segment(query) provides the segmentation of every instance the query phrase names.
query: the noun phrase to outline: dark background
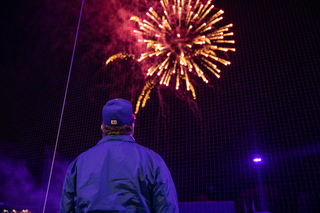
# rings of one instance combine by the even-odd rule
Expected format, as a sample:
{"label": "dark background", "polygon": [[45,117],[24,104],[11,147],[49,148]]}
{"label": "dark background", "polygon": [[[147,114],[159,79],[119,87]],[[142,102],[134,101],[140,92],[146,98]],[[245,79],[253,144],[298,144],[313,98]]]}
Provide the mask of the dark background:
{"label": "dark background", "polygon": [[[209,86],[200,84],[195,87],[197,95],[196,102],[162,87],[154,88],[145,108],[139,110],[134,137],[138,143],[153,150],[162,156],[170,169],[177,189],[179,202],[206,201],[235,201],[236,212],[244,212],[244,199],[251,204],[253,198],[259,211],[258,170],[260,174],[269,212],[319,212],[320,191],[319,92],[319,49],[320,9],[316,1],[261,0],[225,1],[213,1],[215,7],[225,10],[224,24],[233,23],[236,52],[230,54],[231,66],[221,68],[222,72],[220,79],[211,78]],[[0,88],[1,98],[0,201],[12,206],[16,205],[41,206],[44,200],[53,151],[56,141],[81,6],[81,1],[64,2],[27,0],[23,1],[1,1],[0,6],[1,81]],[[68,164],[82,152],[95,145],[100,140],[101,109],[107,100],[118,97],[129,99],[134,106],[141,90],[142,67],[129,60],[118,61],[107,67],[105,63],[108,57],[119,52],[137,53],[139,47],[132,33],[133,25],[127,20],[133,15],[142,15],[155,2],[142,0],[105,1],[98,0],[93,2],[85,1],[82,16],[59,137],[55,162],[47,204],[47,212],[56,212],[59,205],[62,184]],[[262,157],[262,163],[256,166],[251,160],[255,157]]]}

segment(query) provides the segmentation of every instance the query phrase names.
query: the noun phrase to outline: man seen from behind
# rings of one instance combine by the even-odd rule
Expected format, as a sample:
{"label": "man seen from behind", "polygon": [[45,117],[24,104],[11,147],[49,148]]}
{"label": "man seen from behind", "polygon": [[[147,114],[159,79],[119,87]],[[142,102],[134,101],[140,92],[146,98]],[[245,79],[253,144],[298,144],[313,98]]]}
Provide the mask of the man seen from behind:
{"label": "man seen from behind", "polygon": [[60,209],[60,213],[90,213],[97,212],[101,213],[108,212],[139,213],[175,213],[179,212],[177,196],[176,190],[170,173],[164,161],[158,154],[147,148],[137,144],[133,137],[135,121],[135,117],[132,113],[132,106],[130,102],[126,100],[118,98],[107,102],[102,111],[103,124],[100,126],[104,137],[99,141],[97,145],[79,155],[69,166],[65,179],[63,187]]}

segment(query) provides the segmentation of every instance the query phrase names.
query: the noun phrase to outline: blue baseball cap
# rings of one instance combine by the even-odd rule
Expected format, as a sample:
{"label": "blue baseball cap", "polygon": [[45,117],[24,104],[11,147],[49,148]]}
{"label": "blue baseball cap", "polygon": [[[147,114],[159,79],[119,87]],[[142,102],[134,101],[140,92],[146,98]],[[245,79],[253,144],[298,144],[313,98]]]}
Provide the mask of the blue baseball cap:
{"label": "blue baseball cap", "polygon": [[103,123],[108,126],[122,126],[128,124],[132,122],[134,118],[134,116],[132,112],[132,104],[127,100],[117,98],[115,99],[109,100],[104,107],[103,106],[102,113]]}

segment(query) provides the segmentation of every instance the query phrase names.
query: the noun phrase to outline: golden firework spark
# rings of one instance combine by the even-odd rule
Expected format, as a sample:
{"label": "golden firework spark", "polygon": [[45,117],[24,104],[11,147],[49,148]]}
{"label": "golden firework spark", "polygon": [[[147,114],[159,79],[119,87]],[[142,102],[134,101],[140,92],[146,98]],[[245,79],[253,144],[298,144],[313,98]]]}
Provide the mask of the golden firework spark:
{"label": "golden firework spark", "polygon": [[107,59],[109,60],[106,61],[106,65],[107,65],[111,62],[112,62],[116,59],[123,59],[129,57],[135,58],[135,55],[126,53],[119,53],[114,55],[113,55]]}
{"label": "golden firework spark", "polygon": [[191,0],[160,0],[162,10],[156,11],[151,7],[147,13],[145,19],[139,18],[135,16],[130,19],[138,23],[139,28],[133,32],[141,35],[138,41],[146,44],[147,51],[140,55],[139,62],[150,59],[154,62],[147,72],[148,79],[145,85],[138,100],[135,113],[138,113],[141,102],[143,108],[149,96],[150,92],[157,82],[166,86],[173,83],[178,91],[183,81],[187,90],[192,92],[193,99],[196,99],[196,94],[190,79],[196,76],[200,77],[205,83],[209,82],[204,73],[208,71],[212,73],[218,78],[220,78],[220,71],[217,64],[230,65],[231,62],[217,56],[218,51],[226,52],[231,51],[235,51],[235,48],[231,48],[229,44],[234,44],[235,40],[229,40],[226,38],[234,34],[228,30],[234,25],[229,24],[219,28],[214,27],[218,22],[222,20],[223,9],[213,13],[214,6],[210,0],[205,4],[202,4],[200,0],[193,1]]}

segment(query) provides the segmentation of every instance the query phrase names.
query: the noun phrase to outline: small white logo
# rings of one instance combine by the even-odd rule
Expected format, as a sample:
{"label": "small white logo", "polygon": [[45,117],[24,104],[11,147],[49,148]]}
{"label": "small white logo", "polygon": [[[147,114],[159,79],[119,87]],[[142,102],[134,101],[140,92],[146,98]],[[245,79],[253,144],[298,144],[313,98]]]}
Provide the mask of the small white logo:
{"label": "small white logo", "polygon": [[118,124],[117,123],[117,120],[111,120],[111,124],[114,125]]}

